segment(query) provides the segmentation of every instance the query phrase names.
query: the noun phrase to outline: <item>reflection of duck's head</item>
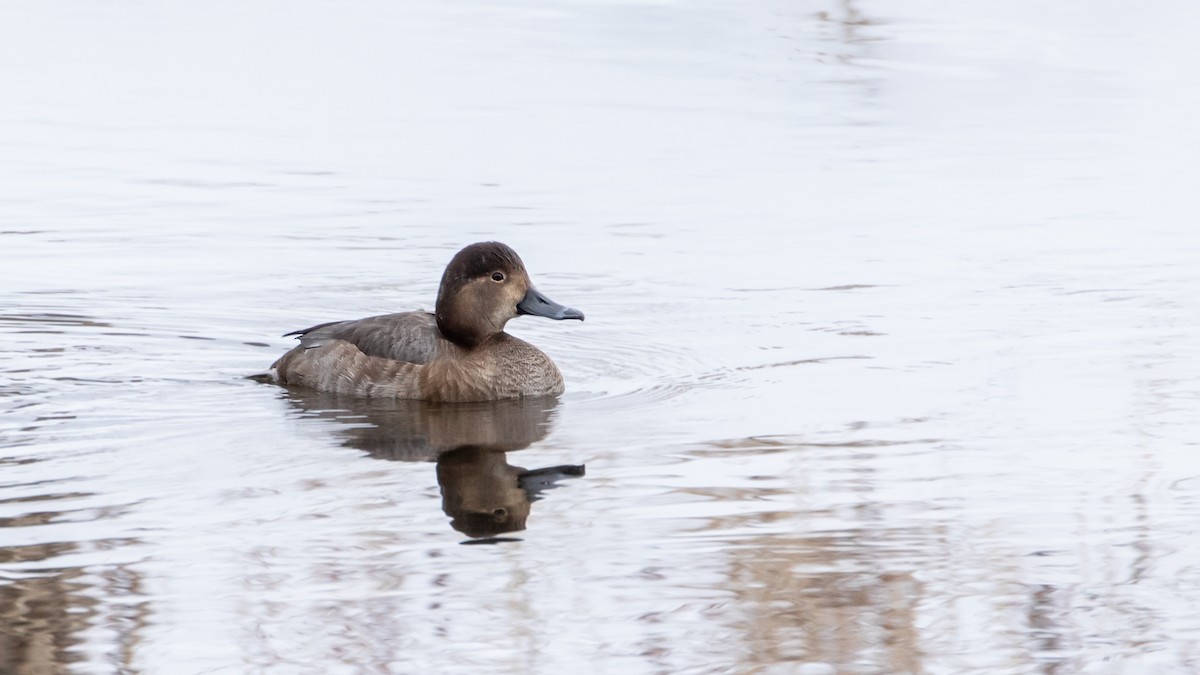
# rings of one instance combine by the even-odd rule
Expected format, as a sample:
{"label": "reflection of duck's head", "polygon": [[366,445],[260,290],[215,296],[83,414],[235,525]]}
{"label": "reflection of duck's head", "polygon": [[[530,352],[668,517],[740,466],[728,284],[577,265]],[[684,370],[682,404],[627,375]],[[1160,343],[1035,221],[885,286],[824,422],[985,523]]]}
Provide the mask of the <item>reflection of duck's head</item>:
{"label": "reflection of duck's head", "polygon": [[523,530],[530,511],[530,497],[520,485],[521,469],[507,464],[505,453],[467,447],[444,453],[437,459],[437,478],[442,491],[444,512],[452,518],[451,527],[471,537],[489,537],[508,532]]}
{"label": "reflection of duck's head", "polygon": [[492,537],[503,533],[523,530],[533,502],[539,500],[542,491],[553,488],[561,478],[584,476],[585,468],[581,465],[567,465],[529,470],[507,464],[505,453],[486,450],[482,448],[465,447],[441,454],[437,461],[437,478],[442,491],[444,512],[452,518],[452,527],[472,537]]}

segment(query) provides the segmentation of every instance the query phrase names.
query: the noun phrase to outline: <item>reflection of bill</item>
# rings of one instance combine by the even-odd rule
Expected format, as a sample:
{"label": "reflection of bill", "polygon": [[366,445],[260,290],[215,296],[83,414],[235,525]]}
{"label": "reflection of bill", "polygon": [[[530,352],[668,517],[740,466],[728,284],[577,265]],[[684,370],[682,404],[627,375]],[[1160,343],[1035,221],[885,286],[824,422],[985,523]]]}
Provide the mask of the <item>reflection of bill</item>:
{"label": "reflection of bill", "polygon": [[417,401],[355,398],[296,388],[288,390],[287,399],[310,416],[341,421],[338,431],[345,445],[363,450],[374,458],[401,461],[436,461],[444,508],[453,528],[471,537],[482,538],[525,529],[532,502],[563,478],[585,475],[583,465],[565,465],[529,470],[507,464],[507,452],[524,449],[548,436],[556,398],[523,399],[463,404],[434,404]]}

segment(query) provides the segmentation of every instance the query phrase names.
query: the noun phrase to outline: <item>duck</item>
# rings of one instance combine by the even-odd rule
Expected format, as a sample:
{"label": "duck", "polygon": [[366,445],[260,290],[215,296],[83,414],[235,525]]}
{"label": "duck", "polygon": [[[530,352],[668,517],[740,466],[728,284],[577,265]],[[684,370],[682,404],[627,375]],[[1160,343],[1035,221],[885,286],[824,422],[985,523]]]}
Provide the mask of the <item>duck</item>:
{"label": "duck", "polygon": [[511,247],[495,241],[470,244],[452,256],[441,279],[434,312],[412,311],[320,324],[283,335],[299,339],[299,343],[272,364],[268,377],[280,384],[364,398],[388,398],[447,403],[462,403],[561,395],[564,390],[563,376],[553,361],[536,347],[505,332],[508,321],[524,314],[558,320],[584,320],[582,311],[556,303],[534,287],[522,260]]}

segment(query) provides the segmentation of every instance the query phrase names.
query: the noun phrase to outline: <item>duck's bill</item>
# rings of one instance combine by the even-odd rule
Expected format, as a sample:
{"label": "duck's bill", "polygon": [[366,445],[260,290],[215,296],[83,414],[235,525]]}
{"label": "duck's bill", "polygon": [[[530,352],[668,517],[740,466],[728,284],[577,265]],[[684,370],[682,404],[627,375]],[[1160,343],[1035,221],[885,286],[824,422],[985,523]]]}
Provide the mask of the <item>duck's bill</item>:
{"label": "duck's bill", "polygon": [[529,288],[521,301],[517,304],[518,314],[540,316],[556,320],[573,319],[584,320],[584,314],[578,310],[558,304],[533,288]]}

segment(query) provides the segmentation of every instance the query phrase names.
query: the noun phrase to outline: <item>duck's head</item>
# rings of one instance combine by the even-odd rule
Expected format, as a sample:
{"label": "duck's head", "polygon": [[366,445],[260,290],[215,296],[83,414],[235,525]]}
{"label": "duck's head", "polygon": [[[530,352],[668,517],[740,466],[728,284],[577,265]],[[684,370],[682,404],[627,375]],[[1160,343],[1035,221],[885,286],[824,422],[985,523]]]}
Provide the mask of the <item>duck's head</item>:
{"label": "duck's head", "polygon": [[582,312],[556,303],[535,289],[521,260],[514,250],[500,242],[484,242],[470,245],[459,251],[449,263],[441,281],[435,312],[439,329],[446,338],[468,348],[476,346],[503,330],[508,320],[523,314],[538,316],[559,320],[585,318]]}

